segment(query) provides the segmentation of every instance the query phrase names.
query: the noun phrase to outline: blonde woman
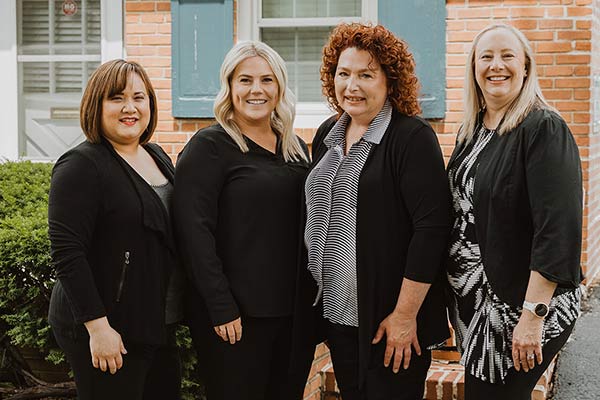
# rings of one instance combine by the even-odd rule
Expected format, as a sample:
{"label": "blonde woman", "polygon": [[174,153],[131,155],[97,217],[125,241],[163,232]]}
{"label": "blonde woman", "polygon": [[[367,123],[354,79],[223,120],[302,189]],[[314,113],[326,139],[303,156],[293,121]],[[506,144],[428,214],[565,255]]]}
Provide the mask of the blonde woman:
{"label": "blonde woman", "polygon": [[465,399],[499,399],[528,400],[537,381],[567,339],[579,314],[581,271],[582,178],[577,145],[566,123],[544,99],[537,80],[535,59],[528,41],[520,31],[508,25],[492,25],[481,31],[476,37],[468,59],[465,83],[465,116],[456,147],[449,163],[448,172],[454,207],[454,224],[451,236],[448,276],[453,302],[450,313],[466,373]]}
{"label": "blonde woman", "polygon": [[193,290],[191,324],[194,343],[207,368],[206,380],[208,399],[289,399],[301,397],[312,355],[309,351],[297,375],[290,372],[289,363],[300,225],[301,190],[308,165],[306,145],[293,133],[294,97],[287,87],[287,75],[284,62],[274,50],[261,42],[241,42],[232,48],[226,56],[221,69],[221,89],[215,101],[214,111],[218,124],[201,130],[195,134],[179,156],[176,171],[176,185],[174,197],[174,214],[184,263],[191,274]]}

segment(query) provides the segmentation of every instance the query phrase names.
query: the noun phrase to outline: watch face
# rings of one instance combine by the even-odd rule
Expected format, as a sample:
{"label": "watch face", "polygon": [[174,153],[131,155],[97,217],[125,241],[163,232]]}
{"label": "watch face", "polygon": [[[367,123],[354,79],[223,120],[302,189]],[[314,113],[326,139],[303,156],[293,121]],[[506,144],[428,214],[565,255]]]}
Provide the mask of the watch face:
{"label": "watch face", "polygon": [[545,317],[548,313],[548,307],[547,305],[542,303],[538,303],[535,308],[535,314],[540,317]]}

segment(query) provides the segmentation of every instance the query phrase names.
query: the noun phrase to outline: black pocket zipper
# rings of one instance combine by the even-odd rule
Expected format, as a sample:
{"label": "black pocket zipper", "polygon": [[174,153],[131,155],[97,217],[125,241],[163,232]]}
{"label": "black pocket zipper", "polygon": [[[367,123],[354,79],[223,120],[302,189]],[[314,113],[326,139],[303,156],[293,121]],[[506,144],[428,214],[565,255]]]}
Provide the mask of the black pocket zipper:
{"label": "black pocket zipper", "polygon": [[130,252],[129,251],[125,251],[124,256],[124,262],[122,268],[116,299],[116,302],[120,302],[121,297],[125,280],[128,267],[129,263]]}

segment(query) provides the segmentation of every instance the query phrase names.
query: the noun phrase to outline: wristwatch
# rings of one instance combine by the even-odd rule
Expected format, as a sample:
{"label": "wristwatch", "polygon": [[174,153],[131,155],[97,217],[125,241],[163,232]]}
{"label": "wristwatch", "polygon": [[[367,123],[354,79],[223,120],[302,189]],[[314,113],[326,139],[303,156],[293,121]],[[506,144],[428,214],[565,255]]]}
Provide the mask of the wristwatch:
{"label": "wristwatch", "polygon": [[532,312],[535,316],[539,318],[543,318],[546,317],[549,311],[549,308],[547,304],[540,302],[536,303],[524,301],[523,305],[523,309]]}

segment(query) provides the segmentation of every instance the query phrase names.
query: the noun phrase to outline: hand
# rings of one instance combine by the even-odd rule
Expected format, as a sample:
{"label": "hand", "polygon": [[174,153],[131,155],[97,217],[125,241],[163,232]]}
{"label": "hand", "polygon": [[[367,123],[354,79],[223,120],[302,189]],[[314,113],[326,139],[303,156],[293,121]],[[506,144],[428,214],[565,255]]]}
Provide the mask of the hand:
{"label": "hand", "polygon": [[128,354],[122,341],[120,334],[111,327],[106,317],[98,319],[86,322],[85,325],[88,331],[90,338],[89,344],[94,368],[100,368],[104,373],[108,369],[111,374],[115,374],[123,365],[123,361],[122,354]]}
{"label": "hand", "polygon": [[214,327],[215,332],[225,341],[229,341],[231,345],[242,339],[242,328],[241,317],[238,318],[225,324]]}
{"label": "hand", "polygon": [[386,348],[384,358],[384,366],[388,368],[393,355],[393,372],[397,373],[403,360],[403,368],[408,369],[410,362],[412,352],[411,345],[413,346],[417,354],[421,356],[421,351],[417,336],[417,326],[416,317],[408,316],[402,314],[398,312],[394,311],[381,322],[371,344],[376,344],[382,339],[385,333],[386,339]]}
{"label": "hand", "polygon": [[512,356],[515,369],[519,372],[521,368],[526,372],[535,367],[536,358],[539,365],[543,360],[541,343],[542,339],[543,319],[536,317],[528,311],[523,311],[518,323],[513,332],[512,351]]}

